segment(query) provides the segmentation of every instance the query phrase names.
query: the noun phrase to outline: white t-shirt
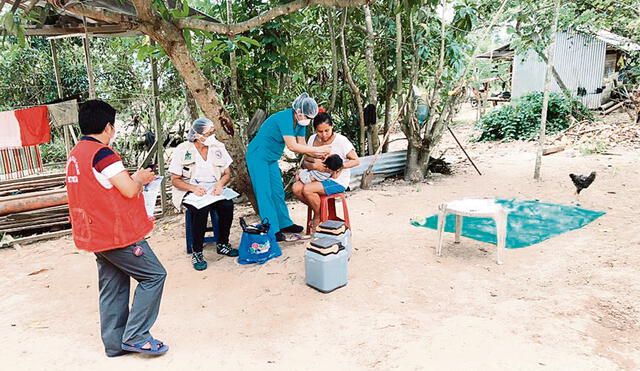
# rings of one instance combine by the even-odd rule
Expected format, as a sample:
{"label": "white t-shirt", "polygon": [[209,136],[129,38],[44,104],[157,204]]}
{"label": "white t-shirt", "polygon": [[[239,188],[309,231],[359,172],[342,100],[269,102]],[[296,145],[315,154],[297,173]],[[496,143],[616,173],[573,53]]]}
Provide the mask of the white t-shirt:
{"label": "white t-shirt", "polygon": [[207,160],[203,159],[200,153],[196,148],[194,144],[190,142],[183,142],[174,150],[172,156],[169,168],[169,172],[179,176],[183,176],[183,168],[185,165],[195,163],[194,171],[190,180],[192,183],[196,181],[201,182],[217,182],[214,172],[215,163],[222,160],[224,169],[228,168],[232,162],[232,158],[223,146],[208,146]]}
{"label": "white t-shirt", "polygon": [[[349,140],[349,139],[339,133],[335,133],[335,137],[331,145],[331,154],[336,154],[340,156],[344,163],[347,159],[347,154],[355,149],[353,145]],[[351,169],[343,169],[337,179],[332,179],[337,183],[341,185],[346,189],[349,185],[351,176]],[[313,146],[315,140],[317,135],[313,133],[307,142],[309,146]]]}
{"label": "white t-shirt", "polygon": [[103,187],[110,190],[113,186],[109,179],[114,176],[125,170],[126,170],[124,166],[122,161],[118,161],[111,164],[102,170],[102,172],[98,172],[95,168],[92,168],[94,175],[97,180]]}

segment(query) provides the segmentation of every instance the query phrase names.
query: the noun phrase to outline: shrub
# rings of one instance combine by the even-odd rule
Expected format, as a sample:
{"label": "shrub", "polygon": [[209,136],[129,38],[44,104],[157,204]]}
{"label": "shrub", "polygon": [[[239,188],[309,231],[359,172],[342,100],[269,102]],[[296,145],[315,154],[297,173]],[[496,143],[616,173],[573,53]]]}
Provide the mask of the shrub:
{"label": "shrub", "polygon": [[43,162],[43,164],[47,164],[61,162],[65,162],[67,158],[65,146],[63,140],[54,137],[51,142],[42,144],[40,146],[41,157]]}
{"label": "shrub", "polygon": [[[539,92],[534,92],[519,98],[509,105],[505,105],[490,112],[478,121],[477,126],[482,132],[477,141],[508,140],[533,140],[537,138],[539,131],[542,107],[543,94]],[[569,126],[571,115],[578,120],[593,119],[591,112],[581,103],[573,99],[569,99],[558,93],[550,93],[546,132],[552,134],[565,129]]]}

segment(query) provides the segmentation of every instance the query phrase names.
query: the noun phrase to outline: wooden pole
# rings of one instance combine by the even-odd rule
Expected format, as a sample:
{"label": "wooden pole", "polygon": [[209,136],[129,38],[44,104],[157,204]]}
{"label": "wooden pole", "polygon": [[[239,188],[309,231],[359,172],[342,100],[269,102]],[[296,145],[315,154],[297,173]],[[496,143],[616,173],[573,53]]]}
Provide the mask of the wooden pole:
{"label": "wooden pole", "polygon": [[85,36],[83,39],[84,53],[85,57],[85,61],[89,86],[89,99],[96,99],[95,86],[94,78],[91,59],[90,53],[90,49],[89,45],[90,37],[87,31],[86,22],[86,17],[83,16],[83,20],[85,31]]}
{"label": "wooden pole", "polygon": [[[152,78],[153,108],[153,119],[156,131],[157,145],[157,162],[159,175],[163,177],[161,189],[161,203],[162,215],[164,216],[166,209],[167,194],[166,193],[166,177],[164,158],[164,135],[160,116],[158,84],[158,77],[156,60],[152,55],[150,59]],[[151,45],[155,47],[155,41],[151,41]]]}
{"label": "wooden pole", "polygon": [[[53,59],[54,71],[56,82],[58,96],[59,100],[63,98],[63,90],[62,86],[60,69],[57,52],[55,41],[55,39],[50,39],[49,41],[51,49],[52,59]],[[69,133],[67,129],[67,126],[63,126],[62,128],[64,139],[65,149],[67,157],[71,149],[69,138]]]}
{"label": "wooden pole", "polygon": [[550,84],[552,76],[552,69],[554,61],[557,33],[557,27],[559,16],[560,0],[555,0],[555,9],[554,18],[551,30],[552,41],[548,49],[548,55],[544,88],[543,93],[543,100],[541,116],[541,122],[539,136],[539,144],[536,156],[534,175],[534,180],[540,180],[540,171],[542,158],[544,150],[544,145],[546,133],[546,125],[548,110]]}

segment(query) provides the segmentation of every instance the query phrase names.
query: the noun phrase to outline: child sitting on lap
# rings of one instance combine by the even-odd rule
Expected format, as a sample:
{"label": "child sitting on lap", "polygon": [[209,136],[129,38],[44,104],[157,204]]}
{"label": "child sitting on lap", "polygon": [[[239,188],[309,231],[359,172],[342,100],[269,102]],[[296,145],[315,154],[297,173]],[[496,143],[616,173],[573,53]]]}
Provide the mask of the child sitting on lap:
{"label": "child sitting on lap", "polygon": [[343,168],[343,162],[340,156],[336,154],[332,154],[324,160],[324,164],[331,172],[324,172],[317,170],[311,170],[303,169],[298,173],[297,180],[301,181],[302,183],[306,184],[310,183],[314,181],[319,181],[321,182],[330,179],[337,179],[341,172]]}

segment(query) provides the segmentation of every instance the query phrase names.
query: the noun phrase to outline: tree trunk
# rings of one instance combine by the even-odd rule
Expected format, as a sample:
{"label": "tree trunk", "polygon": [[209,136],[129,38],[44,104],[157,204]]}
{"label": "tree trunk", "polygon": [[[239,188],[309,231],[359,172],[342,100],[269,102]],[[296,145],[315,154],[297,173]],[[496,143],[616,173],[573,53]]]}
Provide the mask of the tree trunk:
{"label": "tree trunk", "polygon": [[546,126],[549,97],[550,84],[553,73],[552,72],[552,68],[554,60],[555,49],[557,29],[557,25],[559,17],[560,0],[555,0],[555,13],[551,31],[552,39],[551,45],[549,46],[546,75],[543,93],[543,100],[541,116],[541,122],[539,136],[539,145],[536,157],[534,172],[534,180],[540,180],[540,171],[546,133]]}
{"label": "tree trunk", "polygon": [[[243,107],[240,101],[237,82],[237,65],[236,52],[234,48],[230,53],[230,82],[231,87],[230,91],[231,95],[231,99],[236,109],[236,111],[241,119],[245,119],[246,117]],[[232,0],[226,0],[227,16],[227,23],[232,25],[233,21]],[[229,40],[233,42],[235,40],[235,36],[229,36]]]}
{"label": "tree trunk", "polygon": [[[396,91],[398,110],[402,105],[402,41],[402,34],[401,13],[397,13],[395,17],[396,29],[396,45],[395,49],[396,55]],[[395,5],[397,8],[399,5],[399,0],[396,0]]]}
{"label": "tree trunk", "polygon": [[345,29],[347,17],[347,7],[343,11],[343,18],[340,33],[344,76],[354,96],[356,102],[356,106],[359,118],[360,136],[359,135],[360,155],[363,156],[365,152],[365,128],[363,106],[360,90],[351,78],[350,70],[348,64],[346,52],[345,35]]}
{"label": "tree trunk", "polygon": [[423,151],[423,147],[410,140],[407,147],[407,158],[404,178],[408,181],[415,182],[419,182],[424,180],[426,174],[424,170]]}
{"label": "tree trunk", "polygon": [[332,66],[332,89],[330,103],[328,109],[329,112],[332,112],[335,106],[337,96],[338,84],[338,55],[336,42],[335,27],[335,10],[332,6],[327,8],[328,20],[328,25],[330,37],[331,46]]}
{"label": "tree trunk", "polygon": [[[371,12],[369,6],[365,5],[363,8],[364,12],[367,34],[367,41],[365,45],[365,53],[368,76],[368,97],[369,103],[374,105],[376,109],[376,114],[377,116],[378,98],[376,72],[373,58],[374,36]],[[369,146],[369,154],[374,154],[379,145],[378,129],[377,120],[375,124],[371,124],[368,128],[370,141]]]}
{"label": "tree trunk", "polygon": [[157,42],[164,50],[183,79],[198,104],[206,116],[214,122],[217,138],[226,144],[227,149],[234,160],[231,166],[233,173],[232,177],[235,189],[241,193],[247,195],[255,210],[257,206],[246,166],[246,149],[240,137],[234,134],[233,122],[219,100],[214,88],[199,68],[189,52],[181,30],[174,25],[162,19],[155,19],[153,23],[145,23],[140,25],[141,30]]}
{"label": "tree trunk", "polygon": [[[184,91],[187,108],[191,121],[193,121],[199,118],[199,113],[197,104],[191,92],[184,82],[183,80]],[[180,134],[184,134],[182,131]]]}
{"label": "tree trunk", "polygon": [[[389,89],[386,94],[385,101],[384,127],[385,133],[389,130],[390,122],[390,116],[391,100],[393,92],[393,89]],[[387,140],[383,145],[382,153],[383,152],[384,153],[388,152],[389,140]]]}

